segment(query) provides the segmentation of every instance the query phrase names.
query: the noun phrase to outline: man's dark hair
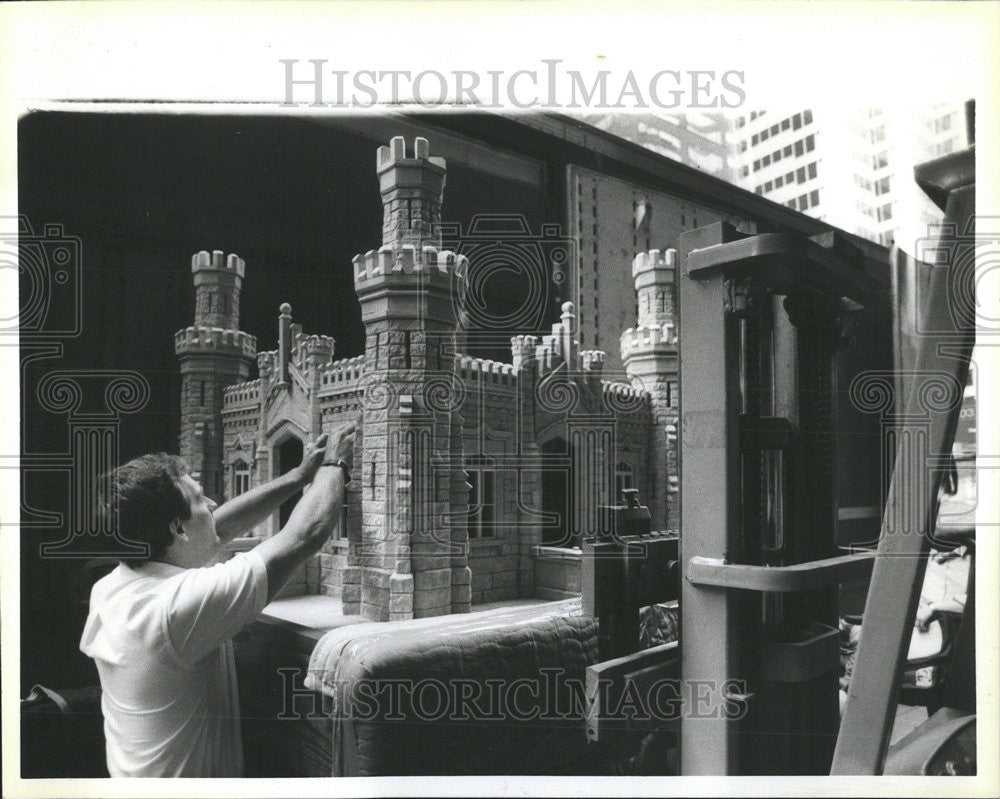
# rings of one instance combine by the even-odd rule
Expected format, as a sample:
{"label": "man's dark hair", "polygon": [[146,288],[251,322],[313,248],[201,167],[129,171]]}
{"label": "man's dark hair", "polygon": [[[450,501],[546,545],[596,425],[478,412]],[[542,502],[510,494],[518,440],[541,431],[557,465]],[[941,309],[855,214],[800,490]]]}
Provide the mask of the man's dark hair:
{"label": "man's dark hair", "polygon": [[130,562],[161,559],[174,539],[169,525],[176,519],[187,520],[191,515],[190,506],[179,485],[180,478],[188,472],[186,465],[179,457],[165,453],[152,453],[132,460],[115,470],[110,477],[110,493],[112,501],[117,501],[118,515],[118,533],[125,539],[149,544],[146,557],[129,558]]}

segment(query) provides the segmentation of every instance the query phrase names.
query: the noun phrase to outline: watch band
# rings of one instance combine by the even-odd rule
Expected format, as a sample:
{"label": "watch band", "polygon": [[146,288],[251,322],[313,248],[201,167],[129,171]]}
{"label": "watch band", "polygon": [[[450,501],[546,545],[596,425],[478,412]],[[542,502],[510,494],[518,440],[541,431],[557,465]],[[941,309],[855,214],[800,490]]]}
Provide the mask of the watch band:
{"label": "watch band", "polygon": [[347,464],[341,459],[334,461],[324,461],[322,465],[325,466],[336,466],[342,468],[344,473],[345,484],[351,482],[351,473]]}

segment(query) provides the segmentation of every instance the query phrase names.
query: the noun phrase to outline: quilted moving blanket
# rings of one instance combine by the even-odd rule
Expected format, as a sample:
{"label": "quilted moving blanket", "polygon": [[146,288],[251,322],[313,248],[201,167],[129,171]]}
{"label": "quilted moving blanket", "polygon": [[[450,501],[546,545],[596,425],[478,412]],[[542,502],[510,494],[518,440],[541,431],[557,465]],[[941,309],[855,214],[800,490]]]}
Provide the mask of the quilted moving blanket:
{"label": "quilted moving blanket", "polygon": [[306,686],[323,694],[333,715],[334,776],[405,775],[546,774],[587,773],[583,693],[586,667],[596,661],[597,627],[595,619],[581,614],[579,598],[524,606],[505,607],[466,614],[400,622],[364,623],[333,630],[322,638],[312,653]]}

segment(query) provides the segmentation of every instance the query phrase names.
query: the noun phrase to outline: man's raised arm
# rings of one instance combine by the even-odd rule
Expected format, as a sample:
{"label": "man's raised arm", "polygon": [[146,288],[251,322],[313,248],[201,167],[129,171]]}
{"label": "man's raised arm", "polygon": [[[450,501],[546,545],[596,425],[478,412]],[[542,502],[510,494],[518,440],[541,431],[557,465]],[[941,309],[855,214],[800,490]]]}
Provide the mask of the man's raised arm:
{"label": "man's raised arm", "polygon": [[255,550],[264,560],[268,577],[268,601],[274,599],[296,570],[307,558],[320,550],[332,533],[340,517],[344,498],[344,485],[353,461],[353,448],[355,427],[352,423],[330,434],[329,453],[316,470],[310,486],[293,510],[288,522],[280,532],[258,545]]}
{"label": "man's raised arm", "polygon": [[222,544],[250,531],[269,516],[286,500],[312,481],[323,461],[328,436],[324,433],[314,442],[306,446],[301,464],[283,475],[229,500],[217,508],[213,513],[217,534]]}

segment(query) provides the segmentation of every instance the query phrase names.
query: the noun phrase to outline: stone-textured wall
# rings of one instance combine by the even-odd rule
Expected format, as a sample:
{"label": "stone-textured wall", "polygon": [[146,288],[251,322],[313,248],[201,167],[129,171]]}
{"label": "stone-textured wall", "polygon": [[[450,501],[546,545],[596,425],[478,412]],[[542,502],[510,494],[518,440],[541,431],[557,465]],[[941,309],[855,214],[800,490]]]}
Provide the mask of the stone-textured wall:
{"label": "stone-textured wall", "polygon": [[192,257],[192,272],[196,295],[194,324],[175,333],[175,352],[179,358],[181,377],[181,426],[178,451],[208,495],[221,500],[225,494],[223,467],[224,457],[223,392],[229,386],[247,379],[256,349],[255,338],[239,330],[239,297],[245,273],[245,262],[235,254],[225,255],[220,251],[201,251]]}
{"label": "stone-textured wall", "polygon": [[[377,620],[405,619],[468,611],[471,598],[471,576],[467,563],[467,487],[462,463],[459,383],[455,375],[455,333],[463,311],[466,261],[440,249],[439,219],[445,175],[444,160],[430,157],[427,140],[416,138],[411,151],[399,136],[377,152],[377,168],[385,214],[381,249],[354,257],[355,284],[365,327],[363,442],[361,456],[362,527],[358,558],[344,573],[344,609]],[[354,605],[355,585],[360,585],[359,605]]]}
{"label": "stone-textured wall", "polygon": [[634,386],[650,395],[653,425],[650,438],[648,471],[660,477],[653,485],[649,500],[653,529],[677,530],[679,506],[676,429],[679,395],[677,383],[677,329],[675,307],[676,263],[676,250],[653,250],[635,255],[632,271],[637,296],[638,312],[637,325],[621,334],[621,355],[626,371]]}

